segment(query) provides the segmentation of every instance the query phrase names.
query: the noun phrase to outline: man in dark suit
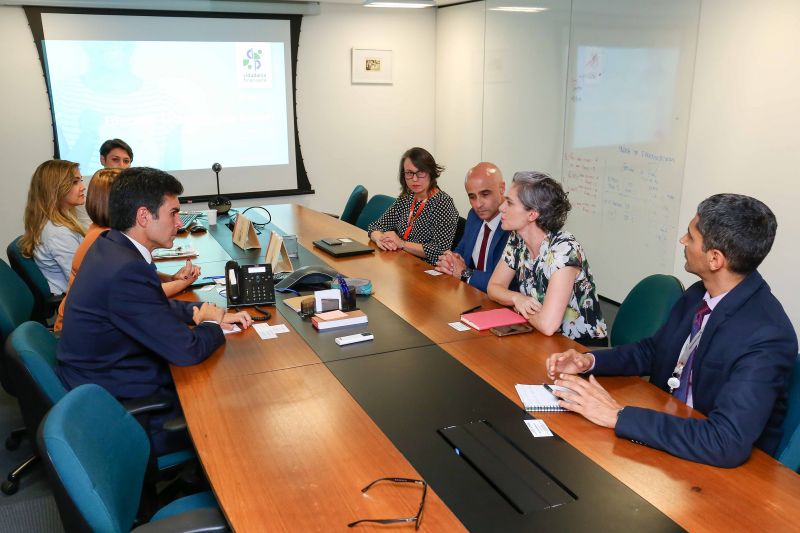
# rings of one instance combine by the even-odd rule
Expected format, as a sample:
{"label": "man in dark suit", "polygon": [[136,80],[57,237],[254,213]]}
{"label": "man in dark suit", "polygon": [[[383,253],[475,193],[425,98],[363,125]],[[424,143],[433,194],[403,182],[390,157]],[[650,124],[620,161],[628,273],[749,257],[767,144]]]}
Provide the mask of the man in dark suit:
{"label": "man in dark suit", "polygon": [[[781,424],[786,413],[788,380],[798,351],[797,337],[786,313],[756,269],[768,253],[774,240],[777,223],[769,207],[757,200],[743,195],[719,194],[702,201],[683,238],[686,270],[701,277],[676,303],[665,325],[654,336],[633,344],[585,355],[574,350],[549,356],[545,368],[556,383],[575,391],[557,393],[563,400],[560,404],[595,423],[614,429],[617,435],[689,460],[725,467],[736,467],[748,459],[754,445],[773,455],[782,436]],[[615,401],[591,375],[587,381],[574,375],[588,372],[599,375],[651,375],[651,382],[703,413],[707,419],[684,418],[634,406],[624,406]]]}
{"label": "man in dark suit", "polygon": [[147,168],[130,168],[121,173],[110,189],[109,208],[111,229],[99,237],[86,254],[69,293],[57,355],[57,372],[68,389],[87,383],[98,383],[120,400],[154,396],[172,401],[174,407],[171,412],[150,418],[149,429],[154,450],[159,455],[185,447],[188,442],[183,435],[174,436],[160,430],[164,420],[181,413],[168,367],[169,363],[183,366],[199,363],[211,355],[224,341],[222,327],[230,328],[233,323],[248,328],[253,321],[246,312],[228,313],[212,304],[166,299],[150,253],[157,248],[170,248],[180,225],[178,196],[184,188],[174,177],[161,171]]}
{"label": "man in dark suit", "polygon": [[500,227],[500,218],[499,207],[504,201],[505,184],[500,169],[492,163],[481,162],[468,171],[465,180],[465,187],[472,208],[468,215],[463,236],[456,248],[441,255],[437,263],[436,270],[456,277],[485,292],[492,273],[503,252],[509,234]]}

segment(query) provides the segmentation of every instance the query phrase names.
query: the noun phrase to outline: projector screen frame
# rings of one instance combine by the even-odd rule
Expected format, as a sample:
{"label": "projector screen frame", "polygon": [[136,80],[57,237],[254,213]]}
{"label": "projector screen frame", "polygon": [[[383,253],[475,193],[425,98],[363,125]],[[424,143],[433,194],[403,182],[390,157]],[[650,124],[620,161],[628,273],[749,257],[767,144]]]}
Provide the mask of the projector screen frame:
{"label": "projector screen frame", "polygon": [[[196,18],[253,19],[264,19],[287,20],[290,25],[290,55],[292,110],[297,185],[297,189],[268,190],[226,193],[223,181],[220,185],[222,194],[231,199],[241,199],[315,194],[308,177],[302,155],[298,129],[296,87],[297,62],[302,15],[294,14],[281,14],[210,12],[138,9],[82,8],[65,7],[23,6],[24,11],[33,36],[46,85],[53,134],[54,158],[58,159],[60,155],[51,87],[45,61],[43,44],[44,36],[41,14],[46,13],[58,13],[96,15],[142,16]],[[206,201],[217,195],[184,196],[180,198],[181,203]]]}

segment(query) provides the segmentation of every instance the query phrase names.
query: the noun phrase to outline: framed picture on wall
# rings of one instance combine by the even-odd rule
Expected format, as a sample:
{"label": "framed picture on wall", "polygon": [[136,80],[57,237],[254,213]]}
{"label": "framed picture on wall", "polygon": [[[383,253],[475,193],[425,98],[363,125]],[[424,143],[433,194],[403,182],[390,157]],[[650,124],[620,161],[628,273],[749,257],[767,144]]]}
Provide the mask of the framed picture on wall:
{"label": "framed picture on wall", "polygon": [[360,49],[352,48],[352,84],[392,84],[392,50]]}

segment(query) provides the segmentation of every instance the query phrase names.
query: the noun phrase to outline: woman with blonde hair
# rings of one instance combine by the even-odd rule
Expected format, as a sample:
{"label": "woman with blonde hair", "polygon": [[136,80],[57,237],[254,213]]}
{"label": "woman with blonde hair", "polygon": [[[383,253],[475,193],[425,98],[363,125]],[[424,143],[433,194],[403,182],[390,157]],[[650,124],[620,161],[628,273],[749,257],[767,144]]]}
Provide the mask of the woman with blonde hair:
{"label": "woman with blonde hair", "polygon": [[[86,199],[86,210],[92,222],[87,231],[84,239],[74,254],[67,290],[71,287],[76,275],[87,252],[98,237],[110,228],[109,198],[111,186],[116,180],[123,168],[106,168],[99,170],[93,175],[88,188]],[[162,287],[167,297],[171,297],[183,290],[196,280],[200,273],[200,268],[187,261],[187,264],[174,275],[159,274],[162,280]],[[58,331],[62,330],[64,312],[67,296],[60,303],[53,331]]]}
{"label": "woman with blonde hair", "polygon": [[84,204],[85,190],[77,163],[63,160],[49,160],[38,166],[32,177],[24,217],[25,231],[20,241],[20,248],[23,256],[33,258],[46,279],[53,294],[61,294],[66,290],[71,265],[74,253],[82,241],[85,233],[78,220],[75,207]]}

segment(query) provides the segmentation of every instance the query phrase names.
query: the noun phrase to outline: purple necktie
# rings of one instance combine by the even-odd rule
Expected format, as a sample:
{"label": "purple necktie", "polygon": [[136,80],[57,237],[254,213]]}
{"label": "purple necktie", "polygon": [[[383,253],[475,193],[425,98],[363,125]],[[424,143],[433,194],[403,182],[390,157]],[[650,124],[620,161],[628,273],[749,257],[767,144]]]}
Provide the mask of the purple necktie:
{"label": "purple necktie", "polygon": [[[674,391],[674,396],[680,400],[686,402],[691,384],[690,378],[692,369],[693,359],[699,345],[697,345],[689,355],[680,377],[680,387]],[[694,338],[700,330],[705,316],[712,312],[705,299],[703,300],[695,314],[691,329],[690,340]]]}
{"label": "purple necktie", "polygon": [[478,262],[476,266],[477,270],[481,271],[485,270],[485,255],[489,237],[491,231],[489,225],[484,223],[484,234],[479,253],[479,257]]}

